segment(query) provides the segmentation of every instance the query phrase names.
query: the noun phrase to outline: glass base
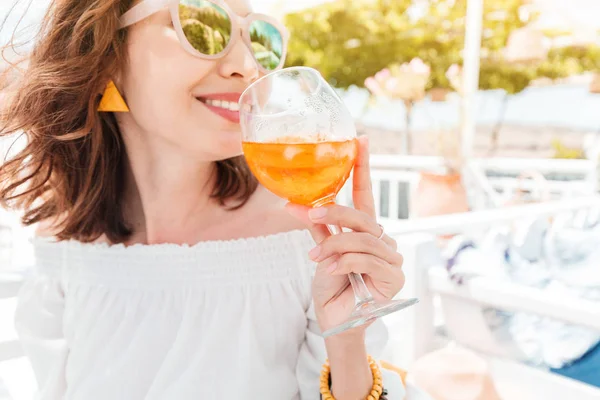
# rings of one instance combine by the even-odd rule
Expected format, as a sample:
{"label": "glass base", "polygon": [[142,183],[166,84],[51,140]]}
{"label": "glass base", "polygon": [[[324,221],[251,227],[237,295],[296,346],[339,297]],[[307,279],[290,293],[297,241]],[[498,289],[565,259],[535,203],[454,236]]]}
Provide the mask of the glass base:
{"label": "glass base", "polygon": [[411,298],[413,299],[391,300],[380,302],[373,300],[357,304],[354,310],[347,320],[336,326],[324,332],[322,335],[325,338],[338,334],[359,326],[364,325],[378,318],[403,309],[418,303],[418,298]]}

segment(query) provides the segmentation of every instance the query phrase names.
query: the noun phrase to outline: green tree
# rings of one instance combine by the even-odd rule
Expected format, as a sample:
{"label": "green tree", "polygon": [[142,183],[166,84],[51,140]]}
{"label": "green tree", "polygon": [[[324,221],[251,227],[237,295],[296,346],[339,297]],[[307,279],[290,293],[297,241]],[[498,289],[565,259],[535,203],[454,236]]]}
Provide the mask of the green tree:
{"label": "green tree", "polygon": [[192,46],[198,50],[205,54],[216,54],[222,51],[229,41],[231,34],[231,21],[224,15],[214,8],[210,7],[199,7],[179,5],[179,13],[183,31]]}
{"label": "green tree", "polygon": [[[335,86],[345,88],[351,85],[363,86],[366,78],[391,64],[407,62],[416,57],[420,58],[432,68],[430,87],[451,88],[444,74],[451,64],[461,64],[465,30],[466,0],[430,0],[421,11],[422,17],[414,17],[413,0],[384,0],[376,1],[354,0],[342,0],[288,15],[285,21],[291,32],[287,66],[304,65],[316,68]],[[496,53],[505,47],[511,32],[526,25],[528,21],[520,19],[519,10],[526,0],[498,0],[485,2],[482,45],[483,57],[497,57]]]}
{"label": "green tree", "polygon": [[377,2],[368,2],[352,0],[342,0],[286,16],[286,24],[292,33],[288,53],[287,66],[304,65],[313,67],[319,70],[329,82],[338,87],[345,88],[353,84],[363,86],[365,79],[389,64],[408,61],[418,54],[416,41],[409,29],[411,23],[406,11],[411,6],[412,0],[381,0]]}
{"label": "green tree", "polygon": [[548,62],[558,66],[562,69],[562,73],[566,76],[586,72],[600,72],[600,46],[594,45],[588,45],[586,46],[569,46],[551,49],[548,55]]}

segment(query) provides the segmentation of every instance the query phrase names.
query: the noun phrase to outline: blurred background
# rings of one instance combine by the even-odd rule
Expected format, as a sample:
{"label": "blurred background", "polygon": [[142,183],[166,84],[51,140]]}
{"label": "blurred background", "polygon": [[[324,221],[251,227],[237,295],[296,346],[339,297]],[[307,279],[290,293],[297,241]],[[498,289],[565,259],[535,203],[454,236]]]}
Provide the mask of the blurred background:
{"label": "blurred background", "polygon": [[[423,371],[438,371],[441,381],[459,379],[441,366],[445,357],[465,366],[483,359],[485,369],[473,369],[480,380],[491,379],[502,399],[600,399],[600,227],[600,200],[598,196],[598,163],[600,155],[600,0],[251,0],[256,11],[281,17],[291,33],[287,66],[303,65],[316,68],[337,91],[353,115],[359,134],[370,136],[373,182],[378,215],[388,232],[396,238],[405,257],[407,284],[404,295],[420,297],[420,306],[385,319],[391,331],[387,360],[409,371],[414,382],[428,389],[435,399],[446,399],[427,386]],[[31,266],[32,256],[28,240],[32,230],[20,228],[17,215],[0,210],[0,399],[31,399],[36,386],[11,324],[16,292]],[[25,1],[15,7],[9,0],[0,3],[0,43],[7,43],[21,16],[20,37],[33,34],[47,4],[44,0],[34,0],[27,13]],[[341,203],[352,204],[347,186],[338,196]],[[12,140],[0,138],[0,154],[8,151]]]}

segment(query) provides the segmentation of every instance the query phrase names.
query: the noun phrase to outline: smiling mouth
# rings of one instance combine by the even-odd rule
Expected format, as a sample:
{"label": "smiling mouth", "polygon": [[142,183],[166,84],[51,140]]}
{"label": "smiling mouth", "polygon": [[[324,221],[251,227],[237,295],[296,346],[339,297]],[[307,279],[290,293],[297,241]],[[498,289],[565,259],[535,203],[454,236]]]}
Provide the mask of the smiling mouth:
{"label": "smiling mouth", "polygon": [[240,124],[240,108],[238,102],[234,101],[225,100],[203,97],[196,97],[196,99],[202,103],[208,110],[217,115],[228,121],[236,124]]}
{"label": "smiling mouth", "polygon": [[208,106],[225,110],[230,111],[239,112],[240,108],[238,103],[224,100],[218,100],[210,99],[199,97],[197,97],[198,100]]}

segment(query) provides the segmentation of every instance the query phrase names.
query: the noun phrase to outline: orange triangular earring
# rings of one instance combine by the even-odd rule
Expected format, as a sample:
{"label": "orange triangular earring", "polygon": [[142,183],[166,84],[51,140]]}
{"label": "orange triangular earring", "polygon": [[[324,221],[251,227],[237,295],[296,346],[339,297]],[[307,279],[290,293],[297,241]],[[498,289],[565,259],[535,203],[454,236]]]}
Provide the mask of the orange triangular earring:
{"label": "orange triangular earring", "polygon": [[122,96],[116,87],[113,81],[111,79],[108,83],[98,108],[98,111],[103,112],[128,112],[130,111]]}

